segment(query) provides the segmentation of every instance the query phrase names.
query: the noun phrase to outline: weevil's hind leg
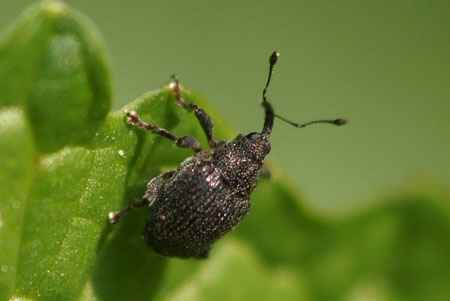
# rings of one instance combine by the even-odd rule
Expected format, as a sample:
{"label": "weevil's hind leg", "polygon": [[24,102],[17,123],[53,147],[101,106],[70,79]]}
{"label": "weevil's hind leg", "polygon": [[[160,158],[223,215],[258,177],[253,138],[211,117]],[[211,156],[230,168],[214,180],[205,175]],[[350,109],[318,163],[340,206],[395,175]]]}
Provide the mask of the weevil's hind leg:
{"label": "weevil's hind leg", "polygon": [[179,78],[176,75],[172,76],[174,82],[173,86],[171,86],[177,100],[177,104],[188,111],[193,111],[204,131],[208,142],[211,148],[215,148],[219,144],[214,138],[214,126],[213,122],[211,118],[203,109],[192,103],[186,103],[181,94]]}
{"label": "weevil's hind leg", "polygon": [[127,113],[128,118],[127,122],[132,125],[134,125],[143,130],[147,130],[167,138],[175,142],[177,146],[184,148],[188,148],[192,149],[196,152],[203,151],[200,144],[193,136],[188,136],[178,137],[168,131],[153,124],[142,121],[136,112],[132,111]]}
{"label": "weevil's hind leg", "polygon": [[166,182],[173,174],[175,172],[171,171],[162,174],[154,178],[148,183],[146,191],[142,200],[138,202],[132,202],[120,211],[112,212],[109,215],[109,219],[111,224],[117,224],[122,216],[132,210],[133,208],[145,206],[151,206]]}
{"label": "weevil's hind leg", "polygon": [[210,255],[211,249],[211,247],[209,248],[205,251],[196,257],[196,258],[201,259],[208,259]]}

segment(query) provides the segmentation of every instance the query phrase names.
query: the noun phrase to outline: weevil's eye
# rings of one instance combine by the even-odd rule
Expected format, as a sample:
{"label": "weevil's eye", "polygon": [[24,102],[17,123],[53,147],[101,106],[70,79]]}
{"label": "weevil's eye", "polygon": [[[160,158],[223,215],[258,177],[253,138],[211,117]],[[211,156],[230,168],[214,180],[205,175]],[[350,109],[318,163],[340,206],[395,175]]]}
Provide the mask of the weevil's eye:
{"label": "weevil's eye", "polygon": [[261,133],[253,132],[251,133],[247,135],[246,134],[246,138],[250,139],[251,140],[257,140],[261,138]]}

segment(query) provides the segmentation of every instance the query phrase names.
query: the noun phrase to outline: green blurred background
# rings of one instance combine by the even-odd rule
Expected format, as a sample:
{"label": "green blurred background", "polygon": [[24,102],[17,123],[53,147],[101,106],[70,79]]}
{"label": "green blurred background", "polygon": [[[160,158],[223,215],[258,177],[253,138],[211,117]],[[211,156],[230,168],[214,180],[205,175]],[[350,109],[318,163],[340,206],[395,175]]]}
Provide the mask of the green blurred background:
{"label": "green blurred background", "polygon": [[[318,126],[299,130],[277,120],[273,134],[271,159],[291,175],[313,207],[326,211],[342,211],[413,183],[418,179],[429,178],[445,187],[450,185],[450,1],[156,1],[78,0],[66,2],[90,17],[102,33],[110,52],[113,69],[114,91],[114,109],[119,108],[147,91],[162,86],[174,72],[180,76],[186,88],[199,90],[239,132],[245,133],[261,129],[263,121],[263,112],[259,105],[259,98],[266,79],[268,55],[275,49],[282,53],[269,94],[277,113],[295,121],[306,121],[319,118],[347,117],[352,122],[344,128]],[[5,28],[34,0],[0,1],[0,27]]]}

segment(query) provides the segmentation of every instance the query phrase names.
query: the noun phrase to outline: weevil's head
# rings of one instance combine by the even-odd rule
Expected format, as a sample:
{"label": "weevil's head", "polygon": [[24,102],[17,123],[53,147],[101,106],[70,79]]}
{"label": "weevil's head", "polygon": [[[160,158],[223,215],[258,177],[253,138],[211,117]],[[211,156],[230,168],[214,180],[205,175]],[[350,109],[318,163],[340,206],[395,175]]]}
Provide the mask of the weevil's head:
{"label": "weevil's head", "polygon": [[262,164],[265,158],[270,151],[271,147],[269,139],[269,135],[255,132],[253,132],[246,135],[240,135],[236,136],[233,140],[227,143],[227,147],[231,160],[240,161],[241,165],[251,164],[247,168],[254,164],[259,168]]}
{"label": "weevil's head", "polygon": [[265,156],[270,152],[271,148],[271,147],[268,134],[264,134],[255,132],[252,132],[247,135],[242,137],[246,142],[246,143],[251,151],[256,157],[257,160],[264,160]]}
{"label": "weevil's head", "polygon": [[214,166],[220,170],[222,176],[230,186],[235,188],[236,190],[245,195],[249,195],[257,185],[259,173],[265,158],[270,150],[269,135],[258,133],[251,133],[247,135],[239,135],[232,140],[226,142],[214,150],[213,155]]}

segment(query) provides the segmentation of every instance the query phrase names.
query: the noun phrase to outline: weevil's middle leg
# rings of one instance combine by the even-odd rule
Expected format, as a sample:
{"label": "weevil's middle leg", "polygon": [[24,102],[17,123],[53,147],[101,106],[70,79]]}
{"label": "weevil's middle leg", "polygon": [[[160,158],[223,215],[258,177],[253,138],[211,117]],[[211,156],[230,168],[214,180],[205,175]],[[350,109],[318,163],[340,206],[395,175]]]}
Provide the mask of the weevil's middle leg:
{"label": "weevil's middle leg", "polygon": [[214,126],[213,122],[211,118],[203,109],[192,103],[186,103],[181,94],[179,79],[175,74],[172,78],[174,81],[174,85],[171,87],[174,93],[177,100],[177,104],[188,111],[193,111],[204,131],[207,138],[208,144],[213,148],[217,146],[218,142],[214,138]]}
{"label": "weevil's middle leg", "polygon": [[121,217],[133,209],[133,208],[145,206],[152,206],[162,188],[163,188],[167,180],[171,178],[174,173],[175,172],[171,171],[162,174],[152,179],[147,185],[146,193],[141,201],[137,202],[132,202],[126,206],[126,207],[119,211],[109,213],[109,217],[110,223],[114,225],[118,223]]}
{"label": "weevil's middle leg", "polygon": [[109,219],[111,224],[114,225],[118,223],[121,217],[131,211],[133,208],[140,207],[148,205],[148,202],[145,200],[144,200],[137,202],[133,202],[127,205],[126,207],[119,211],[109,213]]}
{"label": "weevil's middle leg", "polygon": [[177,146],[184,148],[190,148],[197,152],[202,151],[201,145],[194,137],[190,136],[177,137],[165,129],[150,123],[146,123],[140,119],[136,112],[132,111],[127,113],[128,118],[127,122],[132,125],[136,126],[143,130],[147,130],[160,135],[169,139],[175,142]]}

